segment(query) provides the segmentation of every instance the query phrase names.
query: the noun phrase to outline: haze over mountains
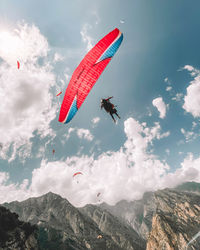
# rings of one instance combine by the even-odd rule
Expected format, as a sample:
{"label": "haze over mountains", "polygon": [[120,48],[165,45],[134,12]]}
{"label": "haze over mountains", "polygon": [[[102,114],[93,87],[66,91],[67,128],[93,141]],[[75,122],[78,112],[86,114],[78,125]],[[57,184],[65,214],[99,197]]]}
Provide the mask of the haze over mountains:
{"label": "haze over mountains", "polygon": [[[26,249],[88,249],[101,250],[105,249],[122,250],[141,250],[145,249],[149,250],[166,249],[185,249],[189,242],[187,249],[200,249],[200,240],[197,236],[190,244],[191,239],[200,232],[200,184],[196,183],[187,183],[174,189],[166,189],[153,192],[145,193],[141,200],[129,202],[125,201],[118,202],[115,206],[111,206],[105,203],[98,205],[87,205],[81,208],[77,208],[71,205],[67,200],[56,194],[50,192],[40,197],[35,198],[31,198],[21,202],[16,201],[2,205],[19,216],[19,220],[24,222],[15,223],[16,227],[29,222],[36,227],[27,226],[30,230],[29,235],[24,240],[24,242],[31,242],[31,248],[23,248]],[[4,241],[1,240],[0,249],[21,249],[16,242],[16,228],[12,229],[8,228],[9,233]],[[12,219],[13,215],[7,211],[3,218],[7,216]],[[4,209],[4,214],[6,209],[2,207],[0,211]],[[24,234],[23,229],[19,235]],[[2,226],[2,220],[0,220],[0,226]]]}

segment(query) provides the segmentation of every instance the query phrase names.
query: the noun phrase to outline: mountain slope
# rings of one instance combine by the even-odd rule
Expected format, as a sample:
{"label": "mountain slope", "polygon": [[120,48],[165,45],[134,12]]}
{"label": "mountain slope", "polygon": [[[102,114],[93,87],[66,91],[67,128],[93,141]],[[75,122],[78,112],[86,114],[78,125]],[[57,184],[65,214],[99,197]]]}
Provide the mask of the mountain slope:
{"label": "mountain slope", "polygon": [[[187,245],[190,240],[200,231],[200,195],[195,194],[186,192],[182,192],[174,190],[167,189],[162,191],[155,192],[156,204],[157,209],[153,216],[152,221],[152,228],[148,238],[147,245],[147,250],[158,249],[162,249],[162,248],[171,250],[176,249],[184,249]],[[192,243],[191,242],[190,247],[194,246],[194,249],[200,249],[199,241],[196,241]]]}
{"label": "mountain slope", "polygon": [[[77,208],[73,207],[69,202],[58,195],[50,193],[37,198],[31,198],[22,202],[14,202],[3,204],[12,211],[18,213],[20,219],[39,226],[39,242],[42,249],[48,248],[49,250],[51,245],[56,242],[56,246],[52,247],[51,249],[72,249],[93,249],[97,250],[104,249],[111,249],[115,250],[122,249],[129,249],[127,248],[121,248],[121,242],[125,239],[119,239],[118,241],[114,241],[111,233],[100,229],[95,221],[83,211],[82,212]],[[107,221],[115,222],[115,218],[110,214],[106,215]],[[133,250],[137,249],[131,245]],[[140,240],[138,236],[136,240]],[[145,249],[145,247],[138,249]],[[52,239],[53,235],[55,239]],[[118,232],[119,236],[120,232]]]}
{"label": "mountain slope", "polygon": [[182,250],[188,247],[187,250],[196,249],[200,249],[200,194],[198,190],[200,190],[200,184],[196,183],[187,183],[173,189],[167,189],[145,193],[141,200],[129,202],[127,201],[120,201],[114,207],[104,203],[97,206],[91,205],[87,205],[82,208],[75,208],[65,199],[56,194],[50,193],[37,198],[31,198],[22,202],[14,202],[3,204],[12,211],[18,213],[20,219],[38,225],[38,236],[37,238],[40,249],[60,249],[77,250],[88,249],[101,250],[105,249],[122,250],[141,250],[145,249],[145,244],[147,250],[157,250],[161,249],[176,250]]}
{"label": "mountain slope", "polygon": [[4,207],[0,206],[0,249],[13,249],[17,250],[26,249],[33,249],[37,250],[38,249],[37,245],[36,234],[36,227],[32,226],[28,223],[24,223],[24,222],[18,220],[18,215],[14,213],[12,213],[7,209]]}
{"label": "mountain slope", "polygon": [[132,227],[120,220],[111,214],[107,211],[97,207],[97,206],[92,205],[88,205],[80,209],[83,213],[90,217],[93,221],[95,221],[99,228],[103,233],[105,233],[111,237],[115,243],[116,243],[123,249],[135,250],[133,249],[140,250],[145,249],[145,241],[134,231]]}
{"label": "mountain slope", "polygon": [[187,245],[195,235],[197,235],[195,240],[189,244],[191,249],[200,249],[200,237],[197,237],[200,230],[200,193],[197,191],[200,190],[200,183],[186,183],[173,189],[166,189],[155,192],[145,193],[141,200],[131,202],[123,201],[118,202],[115,206],[110,206],[104,203],[99,206],[105,209],[116,216],[120,219],[125,221],[137,231],[140,236],[147,240],[147,250],[158,249],[185,249],[182,247]]}

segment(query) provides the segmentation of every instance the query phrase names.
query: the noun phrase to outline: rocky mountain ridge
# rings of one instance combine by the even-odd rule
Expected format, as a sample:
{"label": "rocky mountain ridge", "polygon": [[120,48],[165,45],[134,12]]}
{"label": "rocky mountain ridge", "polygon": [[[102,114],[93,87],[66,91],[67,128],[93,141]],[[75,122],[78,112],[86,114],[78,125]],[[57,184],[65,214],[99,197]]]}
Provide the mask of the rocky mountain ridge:
{"label": "rocky mountain ridge", "polygon": [[22,202],[14,202],[3,204],[9,209],[19,215],[19,219],[37,225],[38,231],[37,239],[39,249],[87,249],[102,250],[107,249],[120,250],[138,250],[142,249],[153,250],[165,250],[200,249],[200,241],[198,235],[200,228],[200,184],[196,183],[187,183],[174,189],[167,189],[145,193],[141,200],[129,202],[127,201],[120,201],[114,207],[104,203],[98,205],[87,205],[81,208],[76,208],[70,204],[67,200],[56,194],[50,193],[37,198],[31,198]]}
{"label": "rocky mountain ridge", "polygon": [[[50,192],[47,194],[37,198],[31,198],[22,202],[14,202],[3,204],[13,212],[16,212],[21,220],[26,221],[38,226],[39,230],[39,241],[40,249],[96,249],[107,249],[120,250],[125,249],[136,250],[145,249],[145,243],[131,227],[121,223],[118,219],[108,212],[94,206],[96,217],[100,221],[94,220],[92,216],[90,216],[91,208],[85,209],[87,208],[79,209],[74,207],[65,199],[60,196]],[[116,230],[111,230],[113,223],[116,227]],[[54,244],[54,248],[50,248],[52,244]]]}

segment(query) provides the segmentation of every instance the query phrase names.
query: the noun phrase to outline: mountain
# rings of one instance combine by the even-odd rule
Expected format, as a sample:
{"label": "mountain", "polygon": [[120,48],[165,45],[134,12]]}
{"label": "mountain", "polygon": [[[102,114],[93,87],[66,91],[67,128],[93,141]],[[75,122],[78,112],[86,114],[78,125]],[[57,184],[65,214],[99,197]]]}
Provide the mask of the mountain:
{"label": "mountain", "polygon": [[152,219],[153,215],[156,210],[155,195],[156,194],[152,192],[148,192],[143,195],[143,198],[140,200],[132,201],[130,202],[123,200],[119,202],[115,205],[111,206],[105,203],[100,204],[101,209],[105,209],[115,216],[117,217],[129,225],[145,240],[147,240],[147,238],[151,229]]}
{"label": "mountain", "polygon": [[99,229],[104,233],[110,236],[114,242],[118,245],[123,249],[133,250],[136,249],[138,250],[145,249],[146,244],[145,242],[131,226],[114,216],[109,212],[106,210],[102,209],[99,207],[92,205],[88,205],[83,208],[78,209],[89,217],[97,224]]}
{"label": "mountain", "polygon": [[191,182],[188,182],[184,183],[176,187],[176,190],[189,192],[198,193],[200,194],[200,185],[199,183]]}
{"label": "mountain", "polygon": [[[24,221],[29,222],[38,226],[38,243],[41,249],[84,249],[93,249],[98,250],[109,249],[118,250],[126,249],[139,250],[145,249],[145,243],[132,228],[122,224],[111,214],[99,208],[96,209],[102,223],[98,225],[97,221],[90,215],[91,211],[91,207],[80,209],[76,208],[70,204],[67,200],[58,195],[54,194],[52,192],[37,198],[31,198],[22,202],[16,202],[18,201],[3,204],[13,212],[18,214],[20,219]],[[126,234],[128,235],[129,239],[126,244]],[[112,226],[117,226],[115,231]],[[103,223],[105,227],[101,227]],[[123,247],[127,245],[127,249]]]}
{"label": "mountain", "polygon": [[113,206],[103,203],[97,206],[93,205],[87,205],[81,208],[77,208],[73,206],[65,199],[58,195],[51,193],[35,198],[31,198],[22,202],[14,202],[2,204],[6,207],[19,215],[19,219],[32,224],[37,225],[37,240],[39,249],[61,249],[75,250],[84,249],[105,250],[109,249],[118,250],[165,250],[200,249],[200,183],[186,183],[173,189],[169,189],[159,190],[155,192],[148,192],[144,194],[141,200],[133,201],[121,201]]}
{"label": "mountain", "polygon": [[15,250],[28,249],[38,249],[37,245],[36,232],[36,227],[31,225],[30,223],[26,223],[18,220],[18,216],[16,213],[12,213],[7,209],[4,207],[0,206],[0,249],[11,249]]}
{"label": "mountain", "polygon": [[147,242],[147,250],[168,249],[183,249],[192,239],[196,235],[197,238],[192,242],[189,245],[191,249],[200,249],[200,237],[197,237],[200,232],[200,183],[185,183],[177,188],[160,190],[156,192],[146,192],[141,200],[129,202],[127,201],[120,201],[114,207],[104,203],[100,205],[100,206],[128,224]]}

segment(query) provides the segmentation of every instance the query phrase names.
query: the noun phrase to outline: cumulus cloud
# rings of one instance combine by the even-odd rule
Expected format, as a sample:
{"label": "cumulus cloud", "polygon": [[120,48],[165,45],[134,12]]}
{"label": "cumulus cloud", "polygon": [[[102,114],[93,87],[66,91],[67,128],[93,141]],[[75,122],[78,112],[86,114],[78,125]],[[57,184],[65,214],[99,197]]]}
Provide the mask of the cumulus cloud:
{"label": "cumulus cloud", "polygon": [[[113,204],[122,199],[132,200],[141,198],[144,192],[148,190],[155,190],[163,187],[162,183],[167,170],[170,168],[166,163],[159,160],[157,156],[150,153],[149,148],[152,144],[153,140],[162,139],[165,133],[161,133],[161,128],[157,122],[153,127],[148,128],[146,123],[141,124],[133,118],[128,118],[124,124],[124,131],[127,138],[123,146],[117,152],[111,151],[103,153],[96,159],[92,154],[91,156],[83,155],[79,157],[69,157],[63,161],[49,162],[42,160],[40,168],[34,169],[30,186],[27,190],[28,196],[38,196],[50,191],[57,193],[68,199],[73,205],[80,206],[90,203],[97,203],[99,199],[96,195],[101,191],[101,201]],[[25,190],[18,186],[14,186],[9,197],[3,197],[4,201],[9,200],[13,197],[13,193],[15,193],[15,199],[20,200]],[[79,178],[78,183],[72,174],[79,171],[83,173]],[[4,182],[3,186],[6,186]]]}
{"label": "cumulus cloud", "polygon": [[[1,158],[6,158],[8,157],[7,153],[12,145],[11,155],[9,155],[9,160],[13,160],[17,154],[23,155],[24,151],[24,157],[30,155],[31,143],[30,139],[33,137],[33,133],[36,132],[42,137],[49,135],[52,135],[53,131],[51,129],[49,124],[55,117],[56,113],[56,109],[52,104],[52,100],[53,98],[50,92],[51,87],[55,84],[55,80],[54,76],[51,72],[51,68],[47,59],[48,52],[49,50],[46,38],[42,35],[37,27],[33,25],[21,24],[15,30],[7,31],[0,31],[0,57],[2,60],[0,70],[0,96],[1,100],[0,113],[0,132],[1,136],[0,140],[3,146],[1,153]],[[41,58],[45,59],[42,65],[37,61]],[[17,69],[17,60],[19,60],[21,65],[20,69]],[[21,150],[23,147],[27,150]]]}
{"label": "cumulus cloud", "polygon": [[69,138],[74,131],[80,139],[84,139],[90,141],[94,140],[93,139],[93,136],[89,130],[88,129],[78,128],[70,128],[69,127],[68,132],[66,136],[66,139],[70,139]]}
{"label": "cumulus cloud", "polygon": [[186,65],[182,68],[185,70],[189,71],[192,77],[193,75],[193,77],[200,73],[200,71],[194,68],[194,67],[190,65]]}
{"label": "cumulus cloud", "polygon": [[159,98],[155,98],[152,102],[153,106],[155,106],[158,110],[160,114],[160,118],[164,118],[166,115],[166,105],[163,100],[162,97],[157,97]]}
{"label": "cumulus cloud", "polygon": [[188,154],[188,155],[181,164],[181,167],[177,169],[174,173],[169,173],[164,177],[162,182],[164,186],[173,187],[181,183],[187,182],[190,181],[200,182],[200,170],[199,172],[200,157],[199,157],[195,159],[193,155],[194,154]]}
{"label": "cumulus cloud", "polygon": [[92,141],[93,140],[93,136],[89,130],[87,129],[77,129],[77,133],[78,137],[82,139],[83,138],[89,141]]}
{"label": "cumulus cloud", "polygon": [[[184,102],[183,109],[190,113],[196,118],[196,117],[200,117],[200,74],[198,70],[196,70],[191,66],[189,67],[191,67],[189,71],[196,72],[195,75],[196,75],[192,81],[191,81],[189,86],[187,88],[187,92],[185,96],[184,97]],[[187,68],[190,66],[186,65],[188,66]],[[198,75],[197,73],[198,71]]]}
{"label": "cumulus cloud", "polygon": [[171,86],[167,86],[166,89],[167,92],[169,92],[173,89],[172,88]]}
{"label": "cumulus cloud", "polygon": [[99,123],[100,119],[99,117],[96,117],[92,119],[93,126],[94,125],[95,125]]}
{"label": "cumulus cloud", "polygon": [[171,99],[175,101],[177,102],[180,102],[182,99],[184,95],[182,93],[178,93],[175,95],[176,96]]}
{"label": "cumulus cloud", "polygon": [[167,77],[163,80],[167,83],[169,82],[169,81],[168,77]]}
{"label": "cumulus cloud", "polygon": [[89,24],[87,23],[85,24],[84,24],[80,33],[82,37],[83,42],[87,44],[87,51],[89,51],[93,46],[93,38],[88,34],[88,30],[92,28],[93,27]]}
{"label": "cumulus cloud", "polygon": [[64,57],[58,53],[55,53],[54,56],[54,62],[57,62],[65,60],[64,59]]}
{"label": "cumulus cloud", "polygon": [[199,135],[193,132],[195,131],[187,131],[183,128],[181,128],[181,132],[184,136],[186,141],[187,142],[191,141],[197,138],[198,136]]}
{"label": "cumulus cloud", "polygon": [[0,172],[0,201],[1,203],[14,201],[14,200],[18,199],[17,200],[21,201],[30,197],[31,192],[28,189],[28,185],[29,183],[27,179],[23,179],[25,180],[20,184],[16,183],[18,184],[9,183],[9,178],[10,178],[9,174],[4,172]]}

